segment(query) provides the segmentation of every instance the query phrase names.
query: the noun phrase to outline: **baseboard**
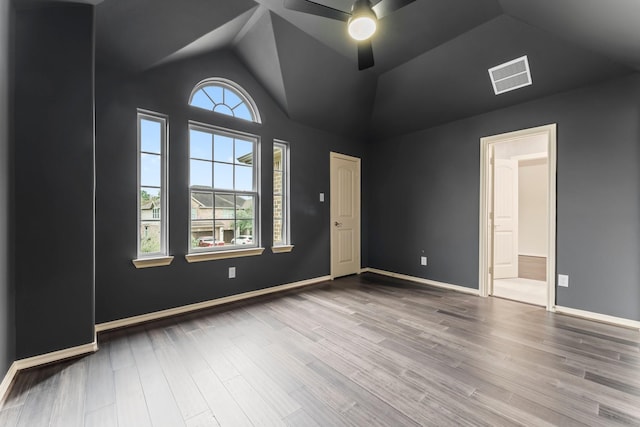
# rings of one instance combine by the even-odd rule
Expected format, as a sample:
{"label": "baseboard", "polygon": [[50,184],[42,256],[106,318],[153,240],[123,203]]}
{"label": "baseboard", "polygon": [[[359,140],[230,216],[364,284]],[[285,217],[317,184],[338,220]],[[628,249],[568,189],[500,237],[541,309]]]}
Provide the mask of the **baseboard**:
{"label": "baseboard", "polygon": [[555,312],[557,313],[586,319],[628,328],[640,330],[640,321],[637,321],[598,313],[561,306],[555,306]]}
{"label": "baseboard", "polygon": [[77,357],[86,354],[96,352],[98,349],[97,341],[95,340],[91,343],[60,350],[53,352],[18,360],[14,362],[18,370],[21,370],[48,364],[50,363],[57,362],[67,359]]}
{"label": "baseboard", "polygon": [[479,290],[442,282],[411,276],[372,268],[371,268],[361,269],[361,273],[368,272],[409,281],[445,289],[478,296],[479,294]]}
{"label": "baseboard", "polygon": [[14,361],[9,368],[3,380],[0,384],[0,410],[2,409],[5,399],[18,371],[18,369]]}
{"label": "baseboard", "polygon": [[91,343],[85,344],[44,354],[18,360],[13,362],[0,386],[0,407],[2,406],[15,377],[20,370],[31,368],[52,363],[57,362],[95,352],[98,350],[97,340]]}
{"label": "baseboard", "polygon": [[102,323],[96,325],[95,329],[97,333],[120,328],[182,314],[213,307],[220,305],[244,300],[256,297],[284,291],[304,287],[326,281],[331,280],[331,276],[320,277],[262,289],[201,302],[164,310],[149,313]]}

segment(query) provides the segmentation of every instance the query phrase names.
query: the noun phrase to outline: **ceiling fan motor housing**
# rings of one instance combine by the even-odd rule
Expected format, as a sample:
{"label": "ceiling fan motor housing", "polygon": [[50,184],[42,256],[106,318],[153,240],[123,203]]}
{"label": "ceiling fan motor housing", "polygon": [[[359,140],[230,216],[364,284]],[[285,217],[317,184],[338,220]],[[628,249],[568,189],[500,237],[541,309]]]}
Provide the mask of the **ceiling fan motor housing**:
{"label": "ceiling fan motor housing", "polygon": [[351,12],[352,16],[357,13],[363,11],[367,11],[374,15],[375,17],[375,13],[374,13],[372,8],[371,1],[369,0],[355,0],[354,4],[352,5]]}

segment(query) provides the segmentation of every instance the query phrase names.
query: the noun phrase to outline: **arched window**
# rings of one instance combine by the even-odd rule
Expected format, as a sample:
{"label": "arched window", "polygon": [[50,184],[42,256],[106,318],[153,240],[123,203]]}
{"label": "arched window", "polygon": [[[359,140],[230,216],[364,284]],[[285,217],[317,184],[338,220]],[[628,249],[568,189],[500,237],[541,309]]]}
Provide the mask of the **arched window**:
{"label": "arched window", "polygon": [[229,80],[221,78],[211,78],[202,81],[195,86],[190,96],[189,105],[249,121],[261,123],[259,113],[253,100],[240,86]]}
{"label": "arched window", "polygon": [[[259,188],[259,137],[231,127],[220,128],[205,118],[197,122],[189,120],[189,150],[190,230],[189,263],[230,257],[229,250],[236,256],[259,255],[264,249],[260,247]],[[212,78],[198,83],[191,93],[189,105],[251,122],[260,123],[260,116],[253,100],[240,86],[226,79]]]}

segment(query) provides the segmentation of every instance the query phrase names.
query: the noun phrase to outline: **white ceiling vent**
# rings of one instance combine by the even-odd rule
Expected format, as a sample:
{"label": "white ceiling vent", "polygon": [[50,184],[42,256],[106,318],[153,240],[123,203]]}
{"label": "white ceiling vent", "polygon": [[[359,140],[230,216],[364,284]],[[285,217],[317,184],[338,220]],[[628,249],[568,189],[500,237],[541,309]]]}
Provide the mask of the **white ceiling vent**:
{"label": "white ceiling vent", "polygon": [[524,56],[489,69],[489,73],[495,94],[497,95],[526,86],[531,85],[532,82],[527,55]]}

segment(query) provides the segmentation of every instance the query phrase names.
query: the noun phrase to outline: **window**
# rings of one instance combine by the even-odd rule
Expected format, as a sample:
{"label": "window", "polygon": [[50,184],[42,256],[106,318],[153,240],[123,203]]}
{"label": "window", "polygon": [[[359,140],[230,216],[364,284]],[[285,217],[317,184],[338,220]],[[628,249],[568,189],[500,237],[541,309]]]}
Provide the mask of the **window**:
{"label": "window", "polygon": [[261,121],[256,107],[249,95],[240,87],[225,79],[217,78],[212,78],[200,82],[193,90],[189,101],[189,105],[249,121],[260,123]]}
{"label": "window", "polygon": [[290,245],[289,228],[289,148],[287,143],[280,141],[274,141],[273,150],[273,247]]}
{"label": "window", "polygon": [[190,171],[190,206],[191,210],[190,231],[190,252],[196,252],[257,247],[258,226],[257,209],[258,203],[256,159],[257,145],[257,137],[249,135],[205,125],[191,123],[189,129]]}
{"label": "window", "polygon": [[166,152],[167,148],[167,118],[155,113],[138,111],[138,183],[138,254],[138,258],[155,257],[167,255],[167,184]]}

